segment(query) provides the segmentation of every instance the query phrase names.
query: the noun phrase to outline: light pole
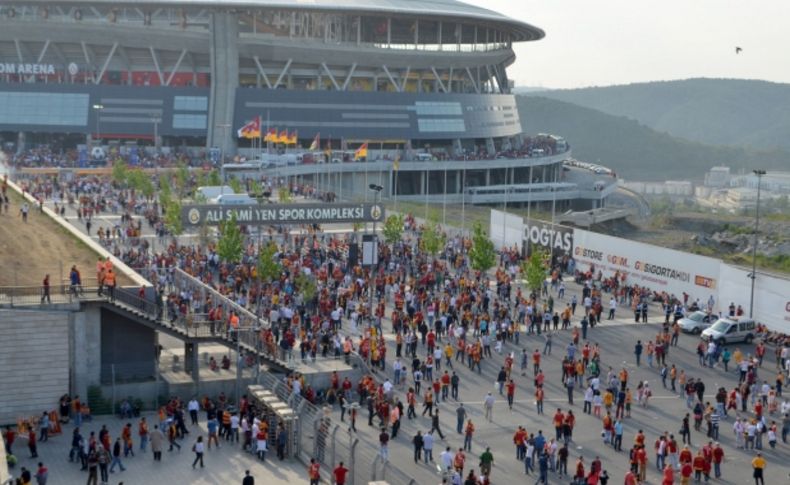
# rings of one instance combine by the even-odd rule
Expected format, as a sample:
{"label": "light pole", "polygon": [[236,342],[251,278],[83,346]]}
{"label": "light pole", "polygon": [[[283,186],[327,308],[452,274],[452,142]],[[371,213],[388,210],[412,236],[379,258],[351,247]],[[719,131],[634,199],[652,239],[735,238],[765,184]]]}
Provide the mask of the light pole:
{"label": "light pole", "polygon": [[224,191],[225,180],[224,167],[224,155],[227,136],[227,130],[231,128],[231,124],[218,124],[214,127],[223,129],[223,135],[222,142],[220,148],[220,176],[221,180],[220,189],[220,195],[223,195]]}
{"label": "light pole", "polygon": [[161,117],[156,113],[151,113],[151,120],[153,124],[154,130],[154,146],[155,152],[159,147],[158,124],[162,121]]}
{"label": "light pole", "polygon": [[758,233],[760,210],[761,181],[761,177],[766,174],[766,171],[762,169],[756,169],[752,171],[757,177],[757,181],[758,185],[757,190],[757,194],[755,220],[754,234],[753,238],[752,259],[751,286],[749,317],[753,319],[753,311],[756,275],[756,253],[758,241]]}
{"label": "light pole", "polygon": [[96,114],[96,138],[97,146],[100,146],[100,112],[104,109],[104,105],[100,104],[94,104],[92,107]]}
{"label": "light pole", "polygon": [[502,249],[504,250],[506,246],[506,222],[507,208],[509,187],[508,180],[508,167],[505,167],[504,190],[504,205],[503,209],[502,232]]}
{"label": "light pole", "polygon": [[[377,265],[373,264],[373,261],[377,261],[378,242],[377,239],[377,223],[375,218],[373,224],[373,249],[374,253],[372,256],[369,279],[370,281],[370,292],[369,315],[370,327],[374,327],[374,306],[375,284],[374,274]],[[369,184],[368,188],[374,192],[374,202],[380,202],[381,192],[383,189],[383,185],[373,184]],[[371,341],[368,349],[369,363],[372,362],[372,352],[373,340],[372,329],[371,331]]]}
{"label": "light pole", "polygon": [[462,226],[461,231],[462,238],[464,237],[465,231],[465,196],[466,182],[465,178],[466,174],[466,160],[464,160],[461,177],[462,178],[461,185],[462,198],[461,217],[462,221],[461,222]]}

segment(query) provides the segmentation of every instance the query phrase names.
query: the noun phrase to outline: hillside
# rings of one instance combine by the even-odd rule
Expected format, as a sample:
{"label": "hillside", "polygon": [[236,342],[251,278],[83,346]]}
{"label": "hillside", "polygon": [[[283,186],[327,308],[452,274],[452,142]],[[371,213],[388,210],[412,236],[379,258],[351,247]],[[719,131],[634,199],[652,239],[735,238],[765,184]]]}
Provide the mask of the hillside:
{"label": "hillside", "polygon": [[689,79],[684,80],[565,90],[543,91],[534,95],[560,100],[595,109],[612,115],[629,117],[660,132],[710,145],[742,146],[757,149],[790,148],[790,84],[782,84],[753,80],[717,79]]}
{"label": "hillside", "polygon": [[788,168],[790,164],[790,153],[778,150],[761,152],[729,147],[715,147],[682,139],[658,132],[626,117],[609,115],[600,111],[557,100],[534,96],[518,96],[517,100],[522,127],[525,133],[551,132],[564,136],[572,145],[574,157],[584,161],[598,162],[615,170],[619,175],[628,179],[648,180],[687,179],[701,180],[705,172],[713,165],[728,165],[736,171],[740,169],[750,170],[758,166],[768,169]]}

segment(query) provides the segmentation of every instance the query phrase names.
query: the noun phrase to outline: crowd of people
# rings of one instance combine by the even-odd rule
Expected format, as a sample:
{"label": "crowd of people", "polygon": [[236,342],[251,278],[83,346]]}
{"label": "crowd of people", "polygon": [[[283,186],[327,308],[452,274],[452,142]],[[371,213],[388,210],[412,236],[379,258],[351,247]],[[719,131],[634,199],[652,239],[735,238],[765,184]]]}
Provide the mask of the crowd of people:
{"label": "crowd of people", "polygon": [[[257,277],[259,244],[251,236],[238,265],[221,261],[215,244],[191,244],[172,239],[160,251],[134,245],[114,236],[118,256],[153,280],[172,315],[205,314],[215,332],[232,332],[234,318],[211,300],[172,287],[172,271],[178,267],[271,323],[259,333],[262,345],[285,356],[298,352],[299,359],[344,358],[355,352],[371,364],[369,371],[357,383],[333,378],[330,388],[319,391],[290,379],[290,390],[338,406],[343,421],[348,413],[352,429],[356,429],[357,407],[367,410],[368,425],[377,429],[380,459],[388,461],[392,446],[413,446],[415,463],[440,463],[446,483],[470,485],[490,482],[495,458],[490,448],[481,452],[477,469],[469,464],[476,428],[459,392],[462,381],[474,372],[494,369],[497,389],[483,396],[484,419],[493,422],[498,393],[512,408],[517,391],[534,397],[536,425],[515,427],[513,438],[517,461],[541,483],[547,483],[550,472],[584,485],[606,484],[610,477],[603,460],[579,456],[569,471],[574,427],[579,416],[573,413],[574,398],[582,397],[582,413],[600,420],[602,442],[620,452],[625,440],[623,422],[631,418],[632,406],[649,407],[654,386],[643,380],[635,382],[625,365],[619,371],[602,363],[603,350],[588,334],[608,315],[612,320],[619,305],[628,305],[638,321],[647,322],[647,309],[660,303],[659,330],[647,343],[634,342],[634,361],[641,368],[643,357],[663,386],[685,401],[689,411],[679,424],[681,432],[648,436],[640,431],[626,447],[629,471],[622,479],[629,485],[646,481],[649,440],[653,445],[662,484],[687,483],[691,475],[720,477],[724,458],[717,431],[732,409],[739,414],[732,429],[744,449],[762,449],[764,439],[772,447],[790,431],[787,401],[780,403],[788,355],[787,337],[761,328],[761,341],[752,354],[706,344],[699,364],[738,376],[738,386],[718,389],[714,404],[705,398],[705,382],[691,369],[680,369],[670,359],[681,336],[678,321],[691,307],[713,308],[685,295],[658,293],[634,284],[621,275],[606,277],[596,267],[578,268],[570,256],[551,260],[543,288],[531,292],[518,285],[521,254],[506,250],[500,254],[499,265],[490,272],[473,271],[469,262],[470,238],[448,232],[445,246],[434,256],[422,249],[423,227],[412,217],[406,217],[402,241],[380,246],[379,265],[371,270],[349,260],[346,236],[333,236],[308,226],[299,234],[287,234],[285,228],[271,228],[262,241],[277,243],[278,276],[267,282]],[[140,216],[162,217],[154,201],[138,207],[131,192],[97,179],[77,179],[65,184],[38,180],[27,189],[49,200],[63,190],[60,200],[68,200],[67,193],[88,194],[90,210],[111,211],[115,200],[124,217],[121,230],[140,225]],[[571,338],[559,363],[568,404],[546,415],[545,371],[560,331]],[[434,458],[437,441],[447,441],[438,413],[453,402],[462,447],[447,446]],[[257,439],[246,441],[245,419],[252,437],[256,424],[241,402],[236,417],[228,411],[232,437],[234,420],[245,433],[245,448],[258,447]],[[180,403],[175,401],[160,419],[159,427],[169,419],[176,430],[172,446],[178,447]],[[403,417],[407,420],[431,422],[411,438],[398,435]],[[705,442],[694,455],[690,428],[699,433],[706,424]],[[762,369],[769,346],[774,348],[777,370]],[[760,454],[753,461],[755,481],[762,477],[766,462]],[[308,471],[311,481],[321,473],[317,460]],[[577,281],[581,290],[570,295],[568,278]],[[106,446],[111,470],[115,460],[114,447]],[[542,429],[555,428],[554,436],[546,436]],[[97,436],[95,444],[110,445]],[[536,340],[543,348],[530,349]],[[213,409],[205,401],[200,409]],[[207,445],[212,445],[211,425]]]}

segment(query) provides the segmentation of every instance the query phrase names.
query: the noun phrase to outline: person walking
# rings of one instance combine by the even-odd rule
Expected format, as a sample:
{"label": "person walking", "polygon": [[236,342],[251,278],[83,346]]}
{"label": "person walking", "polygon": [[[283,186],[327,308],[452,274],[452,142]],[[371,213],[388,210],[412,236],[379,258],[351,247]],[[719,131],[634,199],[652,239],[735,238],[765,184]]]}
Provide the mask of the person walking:
{"label": "person walking", "polygon": [[118,437],[115,442],[113,446],[112,455],[112,462],[110,466],[110,473],[114,473],[115,466],[118,465],[121,472],[126,470],[121,460],[122,448],[122,441],[120,437]]}
{"label": "person walking", "polygon": [[205,448],[203,441],[203,436],[198,436],[196,442],[193,446],[192,450],[195,454],[195,459],[192,464],[193,470],[199,461],[201,468],[204,468],[204,463],[203,459]]}
{"label": "person walking", "polygon": [[48,477],[48,470],[46,466],[42,462],[38,462],[38,468],[35,477],[38,485],[46,485]]}
{"label": "person walking", "polygon": [[480,473],[487,479],[491,478],[490,477],[492,466],[494,462],[494,457],[490,450],[490,447],[487,447],[485,451],[481,454],[480,459]]}
{"label": "person walking", "polygon": [[88,476],[87,485],[98,485],[98,457],[96,451],[91,451],[87,457],[87,464]]}
{"label": "person walking", "polygon": [[109,482],[109,465],[112,460],[108,450],[107,450],[100,444],[98,444],[96,451],[97,460],[102,484],[105,484]]}
{"label": "person walking", "polygon": [[177,437],[177,428],[174,420],[171,420],[168,430],[169,452],[172,452],[174,446],[178,448],[179,452],[181,451],[181,445],[177,443],[176,439]]}
{"label": "person walking", "polygon": [[163,444],[165,440],[164,434],[163,434],[158,425],[154,425],[154,430],[150,434],[150,438],[151,448],[153,455],[154,461],[161,461],[162,452]]}
{"label": "person walking", "polygon": [[320,481],[320,465],[314,458],[310,458],[310,463],[308,467],[308,471],[309,483],[311,485],[319,485]]}
{"label": "person walking", "polygon": [[493,406],[495,402],[495,399],[490,391],[484,399],[485,419],[492,423],[493,417]]}
{"label": "person walking", "polygon": [[435,432],[439,435],[440,439],[444,440],[445,438],[440,428],[439,409],[436,409],[431,418],[432,420],[432,426],[430,432]]}
{"label": "person walking", "polygon": [[348,473],[349,469],[345,467],[343,462],[341,461],[338,465],[333,471],[333,476],[335,485],[345,485],[346,480],[346,476]]}
{"label": "person walking", "polygon": [[432,431],[423,435],[423,450],[424,460],[426,464],[433,461],[433,457],[432,452],[434,444],[434,439]]}
{"label": "person walking", "polygon": [[[46,303],[51,303],[50,294],[50,275],[46,274],[44,280],[43,278],[42,287],[41,301],[42,305],[46,300]],[[44,439],[40,441],[45,441]]]}
{"label": "person walking", "polygon": [[764,470],[766,466],[766,460],[762,456],[762,454],[758,452],[756,457],[752,460],[751,464],[753,469],[753,477],[755,481],[755,485],[764,485]]}
{"label": "person walking", "polygon": [[[424,444],[424,439],[420,431],[418,429],[417,433],[412,440],[414,455],[414,462],[419,463],[422,458],[422,451]],[[382,459],[386,460],[384,456],[383,449],[382,450]]]}
{"label": "person walking", "polygon": [[35,430],[31,425],[28,435],[28,447],[31,454],[31,458],[38,458],[37,449],[37,439]]}
{"label": "person walking", "polygon": [[462,435],[463,432],[463,426],[466,419],[467,414],[462,402],[456,410],[456,414],[457,422],[456,420],[457,428],[457,432]]}
{"label": "person walking", "polygon": [[638,340],[635,346],[634,351],[635,356],[636,360],[636,365],[640,367],[640,361],[643,349],[643,344],[642,346],[641,340]]}
{"label": "person walking", "polygon": [[249,470],[245,470],[245,475],[242,481],[242,485],[255,485],[255,481],[253,476],[251,475]]}

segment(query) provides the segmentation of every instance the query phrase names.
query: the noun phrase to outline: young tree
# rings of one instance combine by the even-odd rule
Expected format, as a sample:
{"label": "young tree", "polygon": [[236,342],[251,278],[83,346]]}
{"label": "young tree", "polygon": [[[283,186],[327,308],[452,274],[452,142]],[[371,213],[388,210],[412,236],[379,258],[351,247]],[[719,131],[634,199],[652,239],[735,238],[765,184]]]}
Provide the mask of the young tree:
{"label": "young tree", "polygon": [[471,266],[475,271],[485,272],[496,264],[496,254],[494,246],[492,242],[489,238],[480,222],[476,222],[473,227],[472,244],[469,255]]}
{"label": "young tree", "polygon": [[311,307],[317,293],[318,289],[314,278],[300,271],[295,280],[296,285],[303,298],[304,304]]}
{"label": "young tree", "polygon": [[538,295],[540,294],[543,283],[546,278],[546,272],[547,268],[546,263],[547,252],[536,249],[527,260],[523,261],[521,266],[523,278],[526,282],[528,289]]}
{"label": "young tree", "polygon": [[282,271],[282,266],[278,257],[277,254],[279,250],[277,246],[274,242],[269,242],[269,243],[260,248],[257,263],[257,274],[259,279],[264,282],[270,282],[278,278]]}
{"label": "young tree", "polygon": [[425,251],[432,256],[434,256],[445,246],[446,236],[436,222],[432,221],[427,221],[421,236],[420,243],[421,249]]}
{"label": "young tree", "polygon": [[384,223],[383,230],[383,234],[385,241],[389,244],[394,244],[401,240],[404,227],[404,217],[400,214],[393,214],[388,216]]}
{"label": "young tree", "polygon": [[127,183],[128,171],[129,173],[128,167],[126,163],[123,159],[118,158],[113,162],[112,171],[112,178],[114,182],[120,185],[123,185]]}
{"label": "young tree", "polygon": [[207,185],[212,186],[217,186],[222,185],[223,182],[220,175],[219,171],[215,169],[213,169],[209,174],[207,180]]}
{"label": "young tree", "polygon": [[288,187],[282,186],[278,189],[278,193],[279,201],[282,203],[287,203],[291,201],[291,195],[290,191]]}
{"label": "young tree", "polygon": [[165,214],[164,218],[165,226],[172,235],[177,236],[183,233],[183,226],[181,216],[181,212],[182,208],[180,200],[170,200],[165,207]]}
{"label": "young tree", "polygon": [[234,193],[238,194],[242,194],[246,192],[241,182],[238,178],[234,177],[231,177],[228,182],[228,185],[233,189]]}
{"label": "young tree", "polygon": [[166,209],[172,198],[172,193],[169,181],[165,175],[162,175],[159,180],[159,201],[163,211]]}
{"label": "young tree", "polygon": [[235,264],[240,262],[243,254],[243,236],[236,222],[235,214],[231,214],[231,218],[220,222],[219,228],[220,236],[217,246],[217,253],[221,259],[227,262]]}
{"label": "young tree", "polygon": [[176,187],[177,188],[179,197],[183,197],[186,192],[186,188],[189,181],[190,175],[188,167],[185,163],[180,163],[177,168],[175,173],[175,177]]}

